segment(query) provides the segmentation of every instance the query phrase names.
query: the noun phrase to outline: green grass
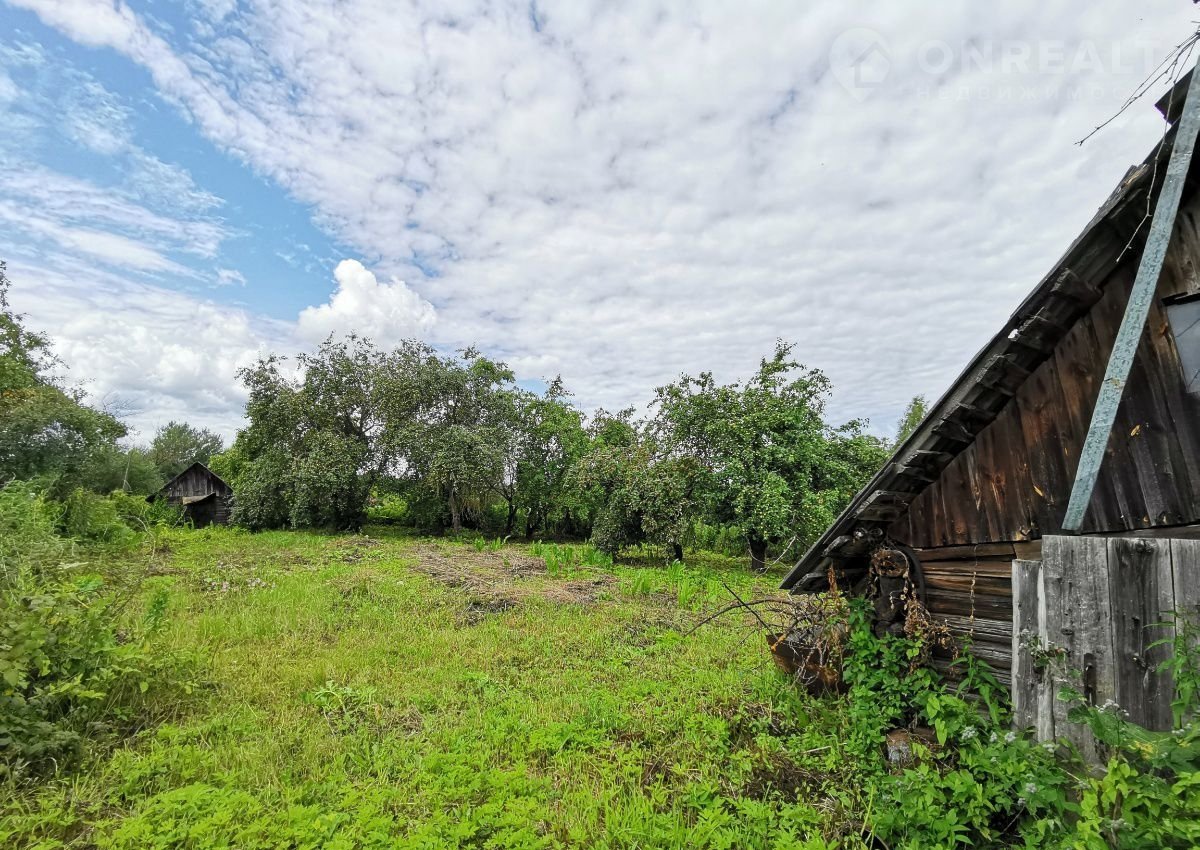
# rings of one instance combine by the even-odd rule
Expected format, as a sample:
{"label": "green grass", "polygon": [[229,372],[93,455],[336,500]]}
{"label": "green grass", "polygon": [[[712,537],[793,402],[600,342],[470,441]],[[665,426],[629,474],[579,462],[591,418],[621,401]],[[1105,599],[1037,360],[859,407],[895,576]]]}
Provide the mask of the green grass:
{"label": "green grass", "polygon": [[[740,564],[714,556],[689,565],[611,564],[588,547],[541,547],[551,568],[488,587],[504,604],[481,605],[479,587],[443,584],[416,568],[424,546],[462,560],[489,558],[494,566],[531,553],[530,547],[493,542],[432,543],[368,528],[369,538],[211,529],[175,534],[143,596],[168,592],[166,643],[201,654],[205,685],[179,717],[90,756],[80,767],[32,786],[0,788],[0,847],[195,848],[487,848],[608,847],[819,848],[850,824],[861,801],[827,780],[840,759],[828,707],[802,700],[774,670],[761,638],[741,619],[730,617],[683,637],[705,610],[726,598],[721,580],[747,594],[771,588],[775,579],[751,579]],[[581,602],[553,594],[576,587],[601,588]]]}

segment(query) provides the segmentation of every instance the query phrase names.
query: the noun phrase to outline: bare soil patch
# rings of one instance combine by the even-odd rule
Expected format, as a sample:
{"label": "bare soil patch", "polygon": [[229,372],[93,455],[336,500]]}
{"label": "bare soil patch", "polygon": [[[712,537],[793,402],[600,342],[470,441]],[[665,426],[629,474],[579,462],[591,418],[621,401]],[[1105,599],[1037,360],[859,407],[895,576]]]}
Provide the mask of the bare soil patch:
{"label": "bare soil patch", "polygon": [[[493,551],[477,551],[464,547],[444,548],[434,544],[419,544],[411,551],[417,560],[415,567],[418,571],[444,584],[466,591],[471,598],[464,616],[477,622],[485,615],[506,610],[531,597],[538,597],[561,604],[594,604],[617,582],[614,576],[605,575],[582,579],[555,579],[549,576],[544,559],[509,550]],[[485,610],[489,606],[503,606],[497,610]]]}

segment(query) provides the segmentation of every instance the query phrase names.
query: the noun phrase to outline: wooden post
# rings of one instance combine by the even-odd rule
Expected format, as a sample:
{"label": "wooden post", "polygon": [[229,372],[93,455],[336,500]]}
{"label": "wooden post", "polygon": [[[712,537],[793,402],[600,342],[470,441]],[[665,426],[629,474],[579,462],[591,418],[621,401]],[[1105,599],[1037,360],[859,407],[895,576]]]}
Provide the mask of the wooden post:
{"label": "wooden post", "polygon": [[1055,736],[1053,712],[1053,689],[1047,686],[1048,672],[1038,662],[1030,648],[1036,643],[1047,644],[1045,595],[1041,560],[1014,560],[1013,565],[1013,595],[1014,613],[1012,635],[1012,697],[1015,725],[1020,729],[1035,728],[1038,741],[1053,740]]}

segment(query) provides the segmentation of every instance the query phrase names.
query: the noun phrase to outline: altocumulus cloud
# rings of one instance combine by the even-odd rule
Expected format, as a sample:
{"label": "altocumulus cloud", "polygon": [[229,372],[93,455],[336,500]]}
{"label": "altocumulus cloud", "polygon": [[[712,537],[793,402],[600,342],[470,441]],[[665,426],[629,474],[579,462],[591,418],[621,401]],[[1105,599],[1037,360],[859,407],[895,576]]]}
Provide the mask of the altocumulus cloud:
{"label": "altocumulus cloud", "polygon": [[394,279],[389,283],[382,283],[357,260],[346,259],[339,263],[333,272],[337,287],[326,304],[307,308],[300,313],[297,324],[297,333],[302,340],[312,343],[318,342],[332,334],[341,335],[355,333],[383,344],[394,343],[404,338],[426,336],[437,318],[434,307],[400,280]]}
{"label": "altocumulus cloud", "polygon": [[[1191,30],[1189,6],[1175,0],[1060,6],[1028,0],[988,6],[962,0],[934,4],[746,3],[396,2],[389,0],[195,0],[196,19],[170,28],[153,15],[154,4],[105,0],[10,0],[81,45],[114,52],[146,70],[162,100],[182,112],[205,137],[312,208],[321,227],[370,264],[342,263],[330,299],[257,340],[285,350],[332,332],[356,331],[386,340],[419,333],[446,347],[475,342],[531,379],[561,373],[583,406],[635,404],[682,371],[715,370],[721,380],[746,374],[779,336],[798,341],[798,357],[829,372],[837,388],[833,417],[870,416],[886,432],[911,394],[938,392],[1053,261],[1121,176],[1162,133],[1149,104],[1139,104],[1080,150],[1073,143],[1116,110],[1150,68]],[[881,38],[886,78],[875,92],[849,93],[828,59],[841,33],[863,27]],[[110,248],[64,228],[95,228],[95,222],[52,210],[44,200],[42,238],[94,255]],[[76,137],[107,151],[129,142],[79,117]],[[218,246],[228,230],[195,187],[210,232],[193,250]],[[165,257],[182,242],[160,221],[147,246]],[[947,60],[934,69],[915,60],[932,43]],[[1081,44],[1088,61],[1062,61]],[[229,389],[227,416],[235,416],[236,390]]]}

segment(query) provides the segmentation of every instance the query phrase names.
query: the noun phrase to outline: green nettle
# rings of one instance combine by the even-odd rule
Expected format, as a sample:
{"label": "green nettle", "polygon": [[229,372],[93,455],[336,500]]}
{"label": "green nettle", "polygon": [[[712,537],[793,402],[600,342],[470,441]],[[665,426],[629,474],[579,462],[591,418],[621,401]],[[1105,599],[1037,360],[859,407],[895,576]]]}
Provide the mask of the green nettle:
{"label": "green nettle", "polygon": [[810,541],[844,505],[864,480],[881,465],[887,454],[883,442],[863,434],[863,423],[854,421],[836,429],[823,421],[824,405],[832,387],[822,372],[803,368],[791,359],[792,345],[779,343],[773,356],[762,361],[756,374],[744,384],[718,385],[710,372],[684,378],[657,391],[655,429],[672,454],[691,458],[702,472],[705,494],[717,521],[737,527],[747,542],[754,568],[764,569],[768,546]]}

